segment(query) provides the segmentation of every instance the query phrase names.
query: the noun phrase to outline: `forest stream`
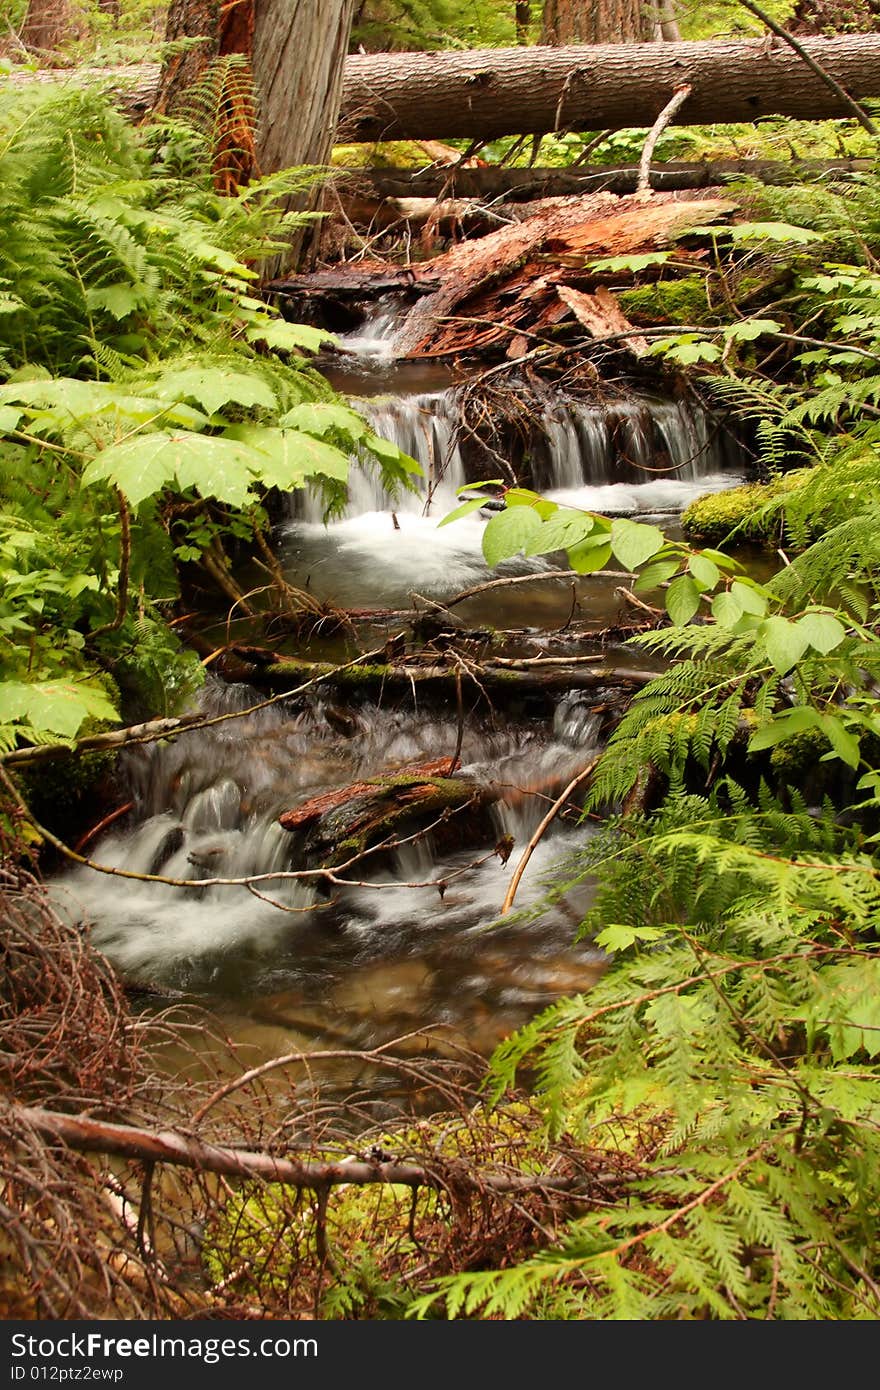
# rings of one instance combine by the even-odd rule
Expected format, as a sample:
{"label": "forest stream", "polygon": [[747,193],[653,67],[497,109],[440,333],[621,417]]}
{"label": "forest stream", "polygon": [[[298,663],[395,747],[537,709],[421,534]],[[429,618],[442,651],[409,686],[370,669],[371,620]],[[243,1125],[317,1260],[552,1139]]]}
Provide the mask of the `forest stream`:
{"label": "forest stream", "polygon": [[[250,885],[188,888],[114,879],[83,867],[56,877],[51,888],[65,915],[92,924],[92,937],[147,1009],[173,1001],[202,1010],[241,1047],[246,1066],[294,1051],[368,1049],[402,1037],[397,1053],[453,1055],[460,1049],[486,1056],[503,1037],[558,997],[588,989],[604,968],[602,952],[575,936],[589,898],[588,879],[561,893],[594,829],[573,800],[537,843],[508,918],[498,919],[517,862],[556,795],[601,750],[610,692],[561,686],[539,700],[524,694],[496,703],[469,682],[461,705],[416,691],[363,691],[344,698],[321,687],[168,742],[125,753],[119,762],[120,798],[134,808],[88,848],[93,861],[141,874],[191,880],[271,875],[304,865],[300,840],[279,824],[279,815],[325,793],[457,754],[460,775],[493,790],[493,799],[460,842],[436,825],[340,873],[338,881],[267,879]],[[490,572],[480,546],[488,511],[437,528],[458,501],[457,489],[472,481],[456,391],[444,368],[393,360],[393,316],[378,315],[347,339],[328,376],[356,401],[376,431],[419,461],[424,475],[419,492],[392,499],[367,471],[354,467],[345,512],[325,525],[320,497],[297,491],[276,529],[277,553],[289,581],[329,604],[367,616],[360,625],[308,650],[342,662],[404,630],[400,618],[418,595],[424,609],[496,577],[535,576],[535,580],[481,592],[456,607],[456,619],[470,634],[505,632],[504,653],[532,658],[550,650],[624,670],[646,660],[606,637],[601,647],[589,632],[631,620],[610,577],[553,578],[565,557],[511,560]],[[553,498],[575,507],[656,522],[674,536],[681,510],[694,496],[738,484],[745,464],[735,445],[700,406],[630,390],[594,403],[557,398],[533,422],[530,482]],[[400,1103],[400,1079],[345,1058],[313,1066],[311,1076],[342,1094],[354,1088],[378,1117]],[[205,712],[226,715],[264,702],[265,691],[209,676],[199,701]]]}

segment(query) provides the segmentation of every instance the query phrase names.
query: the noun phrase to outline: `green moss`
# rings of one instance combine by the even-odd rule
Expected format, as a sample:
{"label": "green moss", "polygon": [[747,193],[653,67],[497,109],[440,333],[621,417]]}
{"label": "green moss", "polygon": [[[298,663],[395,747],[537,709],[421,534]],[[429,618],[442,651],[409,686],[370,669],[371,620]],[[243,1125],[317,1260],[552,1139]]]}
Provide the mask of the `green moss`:
{"label": "green moss", "polygon": [[779,528],[779,500],[802,488],[807,474],[802,471],[786,474],[768,483],[755,483],[704,495],[694,500],[684,511],[681,518],[682,529],[687,539],[722,543],[735,533],[741,538],[768,540],[777,535]]}
{"label": "green moss", "polygon": [[333,167],[342,168],[423,168],[427,160],[425,148],[416,141],[393,141],[362,144],[345,144],[335,146],[332,152],[330,162]]}
{"label": "green moss", "polygon": [[[321,1319],[392,1319],[402,1317],[413,1296],[424,1291],[417,1275],[430,1274],[430,1251],[441,1265],[455,1222],[467,1219],[467,1202],[450,1203],[446,1194],[423,1185],[415,1190],[400,1184],[342,1184],[329,1188],[322,1232],[329,1258],[322,1262],[318,1236],[318,1213],[309,1196],[275,1184],[244,1183],[211,1208],[202,1247],[202,1265],[212,1284],[223,1284],[234,1276],[237,1294],[270,1306],[277,1300],[284,1309],[314,1308],[317,1279],[323,1278],[320,1294]],[[520,1102],[489,1109],[476,1109],[464,1117],[449,1114],[402,1124],[363,1144],[365,1148],[394,1162],[419,1164],[426,1150],[434,1161],[447,1160],[477,1171],[490,1151],[496,1158],[516,1155],[516,1169],[523,1174],[546,1172],[549,1153],[539,1114]]]}
{"label": "green moss", "polygon": [[723,318],[708,305],[705,282],[702,276],[689,276],[681,279],[660,280],[622,291],[618,296],[624,314],[637,326],[662,323],[679,324],[718,324]]}

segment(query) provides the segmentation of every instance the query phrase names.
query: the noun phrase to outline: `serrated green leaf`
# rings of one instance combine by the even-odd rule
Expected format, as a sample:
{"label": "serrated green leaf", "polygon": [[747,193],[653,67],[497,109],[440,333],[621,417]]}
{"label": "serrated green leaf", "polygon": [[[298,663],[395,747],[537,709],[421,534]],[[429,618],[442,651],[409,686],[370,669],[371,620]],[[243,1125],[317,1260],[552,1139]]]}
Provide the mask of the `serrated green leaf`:
{"label": "serrated green leaf", "polygon": [[781,222],[765,221],[756,221],[731,225],[725,229],[733,241],[764,240],[804,244],[822,240],[821,235],[813,230]]}
{"label": "serrated green leaf", "polygon": [[268,319],[264,322],[251,324],[246,333],[249,342],[261,342],[271,348],[283,351],[294,352],[303,350],[316,352],[326,344],[338,344],[338,338],[330,332],[307,325],[290,323],[281,319]]}
{"label": "serrated green leaf", "polygon": [[798,620],[797,625],[800,631],[805,634],[810,646],[823,655],[835,649],[846,637],[846,629],[832,614],[818,613],[807,613]]}
{"label": "serrated green leaf", "polygon": [[355,409],[331,402],[306,402],[293,407],[278,420],[279,426],[292,428],[321,438],[331,431],[338,431],[356,441],[361,440],[370,432],[367,422]]}
{"label": "serrated green leaf", "polygon": [[[83,473],[83,485],[107,480],[120,488],[130,505],[134,507],[174,482],[181,489],[193,487],[204,497],[212,496],[239,508],[251,500],[251,483],[267,462],[263,455],[239,440],[188,433],[152,432],[126,440],[102,451],[89,463]],[[309,440],[310,444],[318,446],[320,441]]]}
{"label": "serrated green leaf", "polygon": [[348,479],[350,464],[348,456],[335,446],[313,436],[293,429],[280,429],[269,426],[238,425],[227,428],[222,438],[236,440],[254,452],[254,458],[246,460],[255,480],[265,487],[286,491],[303,485],[309,477],[324,476],[344,482]]}
{"label": "serrated green leaf", "polygon": [[696,583],[701,590],[711,589],[716,586],[720,578],[720,571],[713,561],[704,555],[696,554],[689,557],[688,568]]}
{"label": "serrated green leaf", "polygon": [[690,575],[682,575],[672,582],[666,593],[666,609],[672,622],[680,627],[687,624],[700,608],[700,592]]}
{"label": "serrated green leaf", "polygon": [[589,268],[596,271],[608,271],[614,273],[626,270],[636,272],[651,266],[665,263],[673,253],[669,251],[661,251],[633,255],[607,258],[592,261],[588,263]]}
{"label": "serrated green leaf", "polygon": [[763,646],[769,660],[780,675],[784,675],[801,659],[809,644],[809,639],[798,625],[779,615],[775,615],[764,619],[758,630],[758,637]]}
{"label": "serrated green leaf", "polygon": [[512,487],[505,489],[504,500],[507,507],[522,507],[526,506],[532,508],[541,519],[545,520],[552,516],[560,509],[558,504],[543,497],[538,493],[530,489],[519,487]]}
{"label": "serrated green leaf", "polygon": [[541,525],[541,518],[530,505],[511,506],[491,518],[484,531],[482,545],[484,557],[489,565],[494,566],[520,552]]}
{"label": "serrated green leaf", "polygon": [[104,310],[119,322],[133,313],[142,305],[142,297],[130,282],[89,288],[86,294],[86,301],[90,310]]}
{"label": "serrated green leaf", "polygon": [[657,527],[631,521],[625,518],[620,518],[613,521],[611,529],[611,544],[614,555],[627,570],[635,571],[662,548],[665,543],[665,536]]}
{"label": "serrated green leaf", "polygon": [[724,337],[730,341],[753,341],[763,335],[782,332],[782,325],[771,319],[750,318],[727,325],[723,331]]}
{"label": "serrated green leaf", "polygon": [[636,942],[654,942],[662,939],[665,935],[662,929],[651,927],[638,927],[627,924],[609,924],[593,938],[596,944],[608,952],[616,952],[624,950]]}
{"label": "serrated green leaf", "polygon": [[149,393],[162,401],[194,400],[212,416],[231,403],[244,408],[260,407],[270,411],[277,410],[277,398],[266,382],[258,375],[216,367],[186,369],[165,373],[148,387]]}
{"label": "serrated green leaf", "polygon": [[92,717],[112,722],[118,719],[117,711],[104,692],[84,683],[62,682],[44,682],[31,684],[22,682],[0,682],[0,723],[22,722],[28,724],[36,732],[56,735],[63,739],[73,739],[86,717]]}

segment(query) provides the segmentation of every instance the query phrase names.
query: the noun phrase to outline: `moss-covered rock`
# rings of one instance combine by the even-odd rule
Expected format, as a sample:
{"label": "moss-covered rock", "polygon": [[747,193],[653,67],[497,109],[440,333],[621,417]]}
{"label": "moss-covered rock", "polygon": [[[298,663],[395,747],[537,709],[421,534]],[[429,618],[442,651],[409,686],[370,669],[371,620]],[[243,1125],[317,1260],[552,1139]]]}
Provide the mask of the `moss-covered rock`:
{"label": "moss-covered rock", "polygon": [[704,495],[694,500],[682,513],[681,525],[687,539],[721,544],[735,533],[740,539],[769,540],[779,535],[780,528],[781,500],[802,487],[806,475],[801,471],[780,476],[768,483],[755,483]]}
{"label": "moss-covered rock", "polygon": [[718,324],[723,321],[723,316],[709,306],[706,291],[706,282],[702,276],[690,276],[680,279],[658,280],[652,283],[635,286],[619,293],[618,298],[624,314],[637,326],[654,325],[660,323],[698,325]]}

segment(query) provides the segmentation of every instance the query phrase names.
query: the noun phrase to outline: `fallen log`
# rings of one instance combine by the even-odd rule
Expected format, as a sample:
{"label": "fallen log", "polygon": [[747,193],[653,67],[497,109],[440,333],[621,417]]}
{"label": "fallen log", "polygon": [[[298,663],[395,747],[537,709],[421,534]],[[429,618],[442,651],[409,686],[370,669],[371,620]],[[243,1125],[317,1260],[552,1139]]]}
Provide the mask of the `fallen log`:
{"label": "fallen log", "polygon": [[[590,333],[605,340],[611,323],[618,325],[611,337],[633,336],[639,351],[638,335],[618,327],[626,322],[609,296],[588,304],[585,298],[560,302],[560,287],[570,279],[583,280],[588,259],[640,252],[668,245],[692,226],[703,226],[727,217],[738,205],[732,200],[702,193],[657,193],[646,199],[638,195],[620,197],[602,192],[583,198],[551,199],[532,215],[473,240],[457,243],[441,254],[407,268],[409,309],[394,338],[398,357],[441,357],[491,348],[524,331],[545,333],[578,306],[582,317],[592,309]],[[315,275],[287,277],[267,282],[264,289],[300,304],[303,290],[334,299],[340,281],[332,268]],[[387,282],[387,267],[379,261],[372,270],[381,283]],[[524,343],[514,343],[511,355],[524,356]]]}
{"label": "fallen log", "polygon": [[[467,138],[489,141],[504,135],[650,127],[677,87],[688,83],[693,91],[676,118],[675,124],[752,122],[770,114],[815,120],[852,116],[846,104],[788,45],[773,39],[718,39],[692,42],[549,47],[349,55],[345,63],[338,133],[340,143]],[[880,35],[871,33],[801,38],[802,49],[854,99],[880,97]],[[93,82],[108,89],[125,112],[136,119],[149,114],[158,94],[160,66],[147,64],[126,67],[16,72],[4,79],[13,86],[35,81]]]}
{"label": "fallen log", "polygon": [[453,756],[324,793],[280,815],[279,824],[287,831],[300,833],[300,848],[307,861],[329,869],[388,840],[426,830],[432,822],[441,822],[448,835],[450,818],[455,815],[454,838],[459,842],[472,839],[479,831],[491,832],[491,822],[479,814],[498,800],[501,792],[491,784],[479,785],[469,778],[453,774]]}
{"label": "fallen log", "polygon": [[[441,322],[466,310],[463,316],[489,320],[490,328],[479,336],[482,349],[507,337],[512,324],[531,325],[548,305],[558,303],[557,286],[571,270],[583,274],[584,263],[591,258],[625,255],[666,245],[690,227],[715,222],[729,215],[737,206],[733,200],[684,194],[655,194],[648,203],[636,196],[622,197],[602,193],[554,205],[544,213],[475,240],[459,243],[427,263],[432,278],[441,282],[438,289],[414,302],[397,336],[397,349],[401,356],[443,356],[470,349],[473,329]],[[418,265],[412,268],[416,281],[421,277]]]}
{"label": "fallen log", "polygon": [[[280,815],[279,823],[285,830],[300,835],[300,852],[311,862],[329,870],[387,842],[392,851],[399,837],[431,832],[439,849],[494,839],[498,830],[487,812],[497,801],[522,802],[532,796],[555,797],[554,814],[572,801],[572,793],[593,768],[597,759],[558,795],[565,773],[557,772],[514,788],[489,782],[476,782],[472,777],[455,771],[455,754],[322,794]],[[495,851],[506,861],[514,842],[509,838],[496,845]]]}
{"label": "fallen log", "polygon": [[[347,212],[353,200],[377,208],[382,201],[418,198],[492,201],[510,204],[551,197],[578,196],[603,190],[619,195],[636,192],[639,166],[556,168],[525,168],[491,165],[479,168],[457,167],[406,169],[365,168],[336,170],[335,180]],[[772,187],[862,175],[874,169],[873,160],[841,158],[792,160],[740,159],[701,161],[672,161],[651,165],[650,186],[655,190],[715,189],[732,180],[752,179]]]}
{"label": "fallen log", "polygon": [[[630,164],[607,168],[587,164],[577,168],[512,168],[490,163],[483,168],[415,168],[406,171],[371,168],[336,170],[335,183],[347,214],[354,210],[375,215],[386,202],[390,208],[381,216],[404,215],[406,199],[452,200],[457,202],[494,203],[500,208],[546,197],[576,197],[589,193],[634,193],[638,182],[638,164]],[[751,179],[775,187],[869,174],[875,161],[836,158],[828,160],[673,160],[651,165],[651,189],[673,192],[682,189],[716,189],[735,179]]]}
{"label": "fallen log", "polygon": [[[476,138],[489,141],[505,135],[650,127],[675,90],[687,83],[693,91],[675,118],[675,124],[750,122],[772,114],[812,120],[852,116],[847,104],[787,45],[775,40],[757,39],[553,48],[540,46],[507,49],[351,55],[346,60],[338,139],[345,142],[434,138]],[[802,40],[804,51],[854,99],[880,97],[880,34],[861,34]]]}
{"label": "fallen log", "polygon": [[493,695],[554,694],[572,689],[589,690],[619,689],[622,694],[630,694],[658,676],[659,671],[621,671],[605,666],[599,668],[576,665],[547,669],[496,667],[472,662],[435,665],[373,663],[344,667],[297,658],[284,658],[248,672],[247,677],[253,684],[295,694],[299,688],[319,680],[325,687],[342,689],[350,693],[360,690],[373,695],[411,693],[416,690],[447,695],[455,691],[458,679]]}

